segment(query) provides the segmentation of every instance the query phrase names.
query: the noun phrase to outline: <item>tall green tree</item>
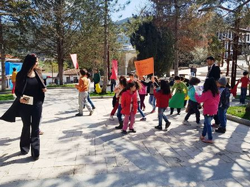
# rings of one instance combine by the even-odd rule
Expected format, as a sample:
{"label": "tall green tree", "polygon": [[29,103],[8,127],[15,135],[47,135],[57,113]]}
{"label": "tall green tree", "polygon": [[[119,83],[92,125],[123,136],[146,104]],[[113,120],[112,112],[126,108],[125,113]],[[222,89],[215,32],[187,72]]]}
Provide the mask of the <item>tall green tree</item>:
{"label": "tall green tree", "polygon": [[[30,16],[28,20],[31,36],[33,36],[29,41],[28,45],[31,46],[40,54],[57,59],[58,64],[59,80],[60,84],[63,84],[63,67],[65,59],[69,57],[69,54],[73,52],[72,49],[75,47],[80,45],[82,40],[84,40],[84,34],[92,31],[88,28],[91,24],[95,25],[98,18],[101,14],[99,6],[99,1],[86,1],[76,0],[72,1],[66,0],[59,0],[55,1],[45,0],[33,0],[31,6],[34,11],[34,15]],[[91,14],[92,16],[92,20],[90,20]]]}
{"label": "tall green tree", "polygon": [[21,1],[11,0],[4,0],[0,1],[0,45],[1,61],[2,73],[1,71],[2,87],[3,92],[6,88],[6,83],[5,62],[5,58],[6,54],[11,53],[23,52],[25,51],[22,46],[23,41],[24,37],[23,33],[25,32],[25,28],[24,26],[25,24],[24,17],[26,17],[32,13],[30,8],[30,4],[29,1],[19,0]]}
{"label": "tall green tree", "polygon": [[138,60],[146,59],[147,58],[154,57],[155,65],[155,74],[161,76],[165,74],[169,75],[170,69],[172,65],[173,61],[173,37],[169,31],[167,30],[158,30],[156,26],[154,25],[152,21],[150,22],[145,22],[140,25],[137,31],[136,31],[130,36],[131,43],[136,49],[139,53],[137,57]]}

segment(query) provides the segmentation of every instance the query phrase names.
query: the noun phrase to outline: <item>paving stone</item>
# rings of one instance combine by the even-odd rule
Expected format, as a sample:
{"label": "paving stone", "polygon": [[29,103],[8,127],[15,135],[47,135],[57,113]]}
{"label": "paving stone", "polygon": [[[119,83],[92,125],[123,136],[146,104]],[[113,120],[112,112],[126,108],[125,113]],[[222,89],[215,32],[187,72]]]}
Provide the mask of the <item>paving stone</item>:
{"label": "paving stone", "polygon": [[[80,186],[133,186],[204,187],[227,187],[250,186],[250,128],[233,122],[229,121],[227,131],[224,135],[213,133],[215,144],[208,145],[198,140],[203,127],[197,127],[194,116],[190,117],[191,126],[181,125],[186,113],[182,112],[180,116],[175,115],[168,118],[172,123],[167,131],[156,131],[153,127],[157,125],[157,113],[147,115],[147,122],[139,122],[140,115],[137,115],[135,126],[137,133],[124,136],[113,127],[118,124],[116,117],[114,122],[108,120],[109,114],[112,108],[111,99],[94,100],[97,108],[92,116],[74,117],[77,112],[77,91],[69,89],[70,90],[49,90],[45,100],[43,118],[40,128],[45,132],[41,137],[41,152],[40,159],[36,161],[31,160],[30,154],[20,156],[19,141],[22,123],[19,117],[15,125],[0,121],[3,130],[0,134],[0,185],[9,187],[16,186],[21,187],[46,186]],[[0,109],[1,114],[11,105],[2,103]],[[84,114],[88,113],[85,108]],[[147,102],[147,108],[150,108]]]}

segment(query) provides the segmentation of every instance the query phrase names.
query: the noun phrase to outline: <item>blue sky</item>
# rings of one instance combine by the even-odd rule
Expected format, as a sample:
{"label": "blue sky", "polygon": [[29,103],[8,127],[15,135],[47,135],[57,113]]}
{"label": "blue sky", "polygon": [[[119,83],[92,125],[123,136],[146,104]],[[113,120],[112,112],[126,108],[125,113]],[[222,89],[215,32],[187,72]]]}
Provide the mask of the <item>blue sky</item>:
{"label": "blue sky", "polygon": [[[137,14],[140,9],[141,8],[145,5],[148,4],[148,0],[130,0],[130,4],[126,6],[125,10],[121,11],[117,13],[112,13],[111,16],[114,21],[115,21],[127,18],[127,17],[131,17],[133,13],[134,14]],[[128,0],[118,0],[118,3],[121,4],[125,4]],[[122,16],[120,19],[119,16],[122,15]]]}

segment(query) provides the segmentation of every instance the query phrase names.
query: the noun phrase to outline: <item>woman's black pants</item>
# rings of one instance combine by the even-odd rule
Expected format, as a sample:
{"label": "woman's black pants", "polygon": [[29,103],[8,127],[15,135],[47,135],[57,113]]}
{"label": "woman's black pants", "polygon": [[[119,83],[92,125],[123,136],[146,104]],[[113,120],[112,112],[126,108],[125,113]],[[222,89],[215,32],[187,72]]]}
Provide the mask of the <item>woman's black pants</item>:
{"label": "woman's black pants", "polygon": [[[39,130],[39,126],[41,118],[42,110],[42,102],[39,102],[32,105],[21,104],[20,109],[20,113],[23,124],[22,132],[21,135],[20,146],[21,152],[26,155],[29,151],[29,150],[31,146],[31,152],[32,156],[37,157],[40,155],[40,147]],[[31,126],[31,130],[30,132],[30,128]]]}

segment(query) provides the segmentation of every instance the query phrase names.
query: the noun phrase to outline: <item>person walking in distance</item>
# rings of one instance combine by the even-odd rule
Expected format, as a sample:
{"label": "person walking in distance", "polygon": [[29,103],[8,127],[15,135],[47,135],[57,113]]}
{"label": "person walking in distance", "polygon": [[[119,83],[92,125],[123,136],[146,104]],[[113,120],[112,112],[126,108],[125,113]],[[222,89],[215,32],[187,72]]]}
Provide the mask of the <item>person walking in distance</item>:
{"label": "person walking in distance", "polygon": [[[42,79],[37,70],[38,68],[38,57],[34,54],[25,56],[21,70],[17,73],[16,82],[16,86],[15,93],[17,98],[16,99],[10,108],[0,119],[11,122],[15,122],[15,117],[20,115],[23,123],[23,125],[20,142],[20,147],[22,155],[28,154],[31,147],[31,155],[35,161],[36,160],[39,159],[40,153],[40,149],[39,126],[40,122],[42,113],[42,106],[44,101],[45,95],[44,93],[47,91],[46,87],[44,84]],[[31,132],[29,131],[31,126]]]}
{"label": "person walking in distance", "polygon": [[144,100],[145,102],[145,98],[147,94],[147,85],[146,85],[142,82],[145,82],[145,78],[143,76],[141,80],[143,81],[139,81],[141,85],[141,89],[139,90],[140,102],[140,109],[141,107],[142,111],[145,111],[146,106],[145,105]]}
{"label": "person walking in distance", "polygon": [[13,70],[11,78],[13,86],[12,89],[12,94],[16,93],[15,92],[16,83],[16,79],[17,73],[16,68],[13,68]]}
{"label": "person walking in distance", "polygon": [[250,82],[248,74],[249,74],[246,70],[244,73],[243,71],[243,76],[240,80],[241,84],[241,91],[240,102],[241,104],[245,104],[245,101],[247,93],[247,88]]}
{"label": "person walking in distance", "polygon": [[79,104],[79,113],[78,113],[74,116],[83,116],[83,105],[86,106],[90,113],[89,112],[90,117],[93,113],[93,110],[89,102],[88,103],[89,87],[89,82],[87,78],[87,71],[83,69],[81,69],[80,72],[79,84],[75,85],[79,92],[79,98],[78,96]]}
{"label": "person walking in distance", "polygon": [[112,67],[111,69],[111,74],[110,78],[111,82],[111,91],[112,93],[116,85],[116,74],[115,76],[112,72]]}
{"label": "person walking in distance", "polygon": [[94,70],[94,79],[93,77],[94,83],[94,91],[96,94],[96,84],[100,83],[101,78],[100,75],[100,74],[97,68],[95,69]]}

